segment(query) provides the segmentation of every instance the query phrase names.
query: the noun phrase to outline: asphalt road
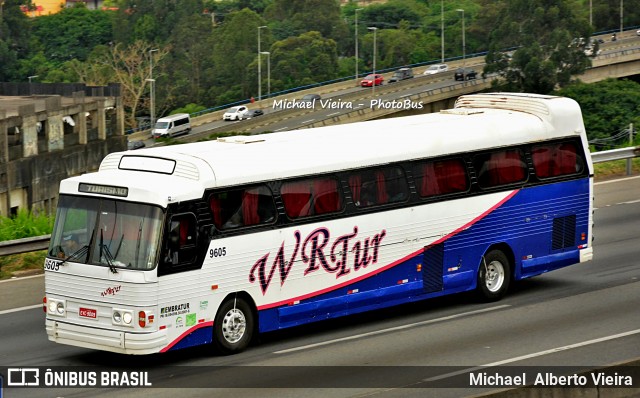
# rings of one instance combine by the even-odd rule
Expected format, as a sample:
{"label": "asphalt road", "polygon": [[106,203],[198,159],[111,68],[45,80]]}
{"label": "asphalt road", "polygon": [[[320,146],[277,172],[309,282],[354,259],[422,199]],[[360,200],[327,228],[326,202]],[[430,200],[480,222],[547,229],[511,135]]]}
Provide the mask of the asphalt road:
{"label": "asphalt road", "polygon": [[[100,366],[128,366],[137,371],[150,371],[154,388],[133,389],[93,388],[59,389],[5,389],[5,397],[166,396],[196,397],[201,396],[232,397],[347,397],[362,396],[387,397],[456,397],[480,394],[488,389],[469,388],[467,374],[482,365],[499,366],[501,372],[542,369],[560,372],[603,366],[640,358],[640,176],[596,184],[594,260],[517,283],[506,298],[499,302],[479,304],[470,295],[462,294],[263,335],[260,342],[239,355],[222,357],[201,348],[144,357],[131,357],[54,344],[46,339],[42,310],[38,308],[43,290],[42,277],[0,283],[0,368],[9,366],[78,367],[65,369],[96,369]],[[640,374],[634,384],[640,385]]]}

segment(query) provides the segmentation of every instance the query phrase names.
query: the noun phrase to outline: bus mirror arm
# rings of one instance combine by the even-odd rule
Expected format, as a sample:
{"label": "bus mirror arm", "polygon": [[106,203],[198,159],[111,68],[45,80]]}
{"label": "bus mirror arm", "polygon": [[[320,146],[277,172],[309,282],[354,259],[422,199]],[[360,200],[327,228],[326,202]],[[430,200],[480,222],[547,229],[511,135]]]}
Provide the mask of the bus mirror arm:
{"label": "bus mirror arm", "polygon": [[177,234],[173,233],[171,233],[169,239],[168,245],[170,250],[178,250],[179,248],[179,237]]}

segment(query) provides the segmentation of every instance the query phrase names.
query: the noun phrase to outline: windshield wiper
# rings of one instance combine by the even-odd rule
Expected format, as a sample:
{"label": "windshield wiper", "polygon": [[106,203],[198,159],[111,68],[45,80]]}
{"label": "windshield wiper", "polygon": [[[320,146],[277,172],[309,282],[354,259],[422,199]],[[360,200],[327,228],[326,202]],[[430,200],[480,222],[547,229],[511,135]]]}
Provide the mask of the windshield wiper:
{"label": "windshield wiper", "polygon": [[118,272],[113,262],[114,258],[110,252],[109,248],[103,243],[103,231],[101,228],[101,233],[100,242],[99,244],[100,250],[99,254],[100,262],[102,262],[103,254],[104,252],[104,257],[106,260],[110,270],[113,274],[118,273]]}
{"label": "windshield wiper", "polygon": [[135,263],[134,265],[137,269],[137,262],[138,262],[140,246],[141,242],[141,238],[143,227],[144,217],[140,222],[137,239],[135,255]]}

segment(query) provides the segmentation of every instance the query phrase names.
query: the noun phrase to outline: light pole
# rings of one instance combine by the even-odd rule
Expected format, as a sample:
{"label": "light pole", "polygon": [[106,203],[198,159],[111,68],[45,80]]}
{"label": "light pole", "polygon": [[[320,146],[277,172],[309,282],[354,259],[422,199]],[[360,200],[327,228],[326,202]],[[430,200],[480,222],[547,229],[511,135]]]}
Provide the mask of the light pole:
{"label": "light pole", "polygon": [[150,71],[150,75],[149,79],[145,79],[150,83],[150,128],[153,129],[155,124],[155,79],[153,79],[153,53],[158,51],[158,49],[149,49]]}
{"label": "light pole", "polygon": [[29,95],[32,95],[32,87],[31,82],[32,84],[32,79],[36,78],[39,76],[37,75],[31,75],[33,76],[28,76],[29,88]]}
{"label": "light pole", "polygon": [[463,60],[463,65],[465,64],[466,54],[465,32],[465,26],[464,9],[457,9],[457,11],[462,13],[462,40]]}
{"label": "light pole", "polygon": [[262,100],[261,99],[261,88],[262,90],[261,81],[261,29],[266,28],[268,27],[266,26],[259,26],[258,29],[258,83],[259,81],[258,88],[258,101]]}
{"label": "light pole", "polygon": [[376,36],[378,28],[376,27],[368,27],[368,30],[372,30],[374,34],[373,57],[373,69],[372,76],[373,74],[372,92],[372,96],[376,95],[375,94],[376,79],[375,77],[376,69],[377,47],[377,36]]}
{"label": "light pole", "polygon": [[3,15],[3,7],[5,2],[4,0],[0,0],[0,38],[2,38],[2,33]]}
{"label": "light pole", "polygon": [[623,31],[623,0],[620,0],[620,33],[624,32]]}
{"label": "light pole", "polygon": [[362,10],[362,8],[357,8],[355,11],[355,78],[357,84],[358,78],[358,11]]}
{"label": "light pole", "polygon": [[268,78],[268,93],[267,98],[270,98],[270,83],[271,79],[270,72],[270,52],[261,52],[261,54],[266,55],[267,55],[268,61],[268,74],[267,72]]}
{"label": "light pole", "polygon": [[441,63],[444,63],[444,0],[441,0]]}

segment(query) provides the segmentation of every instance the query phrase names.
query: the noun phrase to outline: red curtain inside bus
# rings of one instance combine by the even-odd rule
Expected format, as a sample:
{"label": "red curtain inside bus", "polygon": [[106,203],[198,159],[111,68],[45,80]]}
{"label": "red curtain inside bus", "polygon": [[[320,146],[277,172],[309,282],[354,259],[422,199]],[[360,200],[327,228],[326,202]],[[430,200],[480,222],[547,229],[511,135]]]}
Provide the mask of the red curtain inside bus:
{"label": "red curtain inside bus", "polygon": [[307,181],[284,183],[281,189],[281,195],[284,203],[286,214],[292,218],[296,218],[310,215],[311,209],[310,200],[311,202],[311,189],[309,184]]}
{"label": "red curtain inside bus", "polygon": [[509,150],[492,153],[489,160],[487,162],[489,177],[489,184],[492,186],[507,184],[525,180],[525,170],[524,163],[521,158],[520,152],[516,150]]}
{"label": "red curtain inside bus", "polygon": [[534,147],[532,155],[536,175],[541,178],[545,178],[576,173],[577,171],[577,150],[575,144],[571,143],[562,143],[560,144],[546,145]]}
{"label": "red curtain inside bus", "polygon": [[242,201],[242,212],[243,222],[245,226],[259,224],[260,222],[260,217],[258,211],[259,197],[257,189],[244,191]]}
{"label": "red curtain inside bus", "polygon": [[448,160],[429,162],[425,163],[418,177],[421,181],[420,186],[420,195],[426,197],[443,194],[465,191],[468,189],[468,180],[466,176],[465,167],[461,159],[450,159]]}
{"label": "red curtain inside bus", "polygon": [[324,214],[338,211],[342,208],[337,181],[333,179],[319,179],[314,181],[313,185],[314,197],[314,208],[315,214]]}

